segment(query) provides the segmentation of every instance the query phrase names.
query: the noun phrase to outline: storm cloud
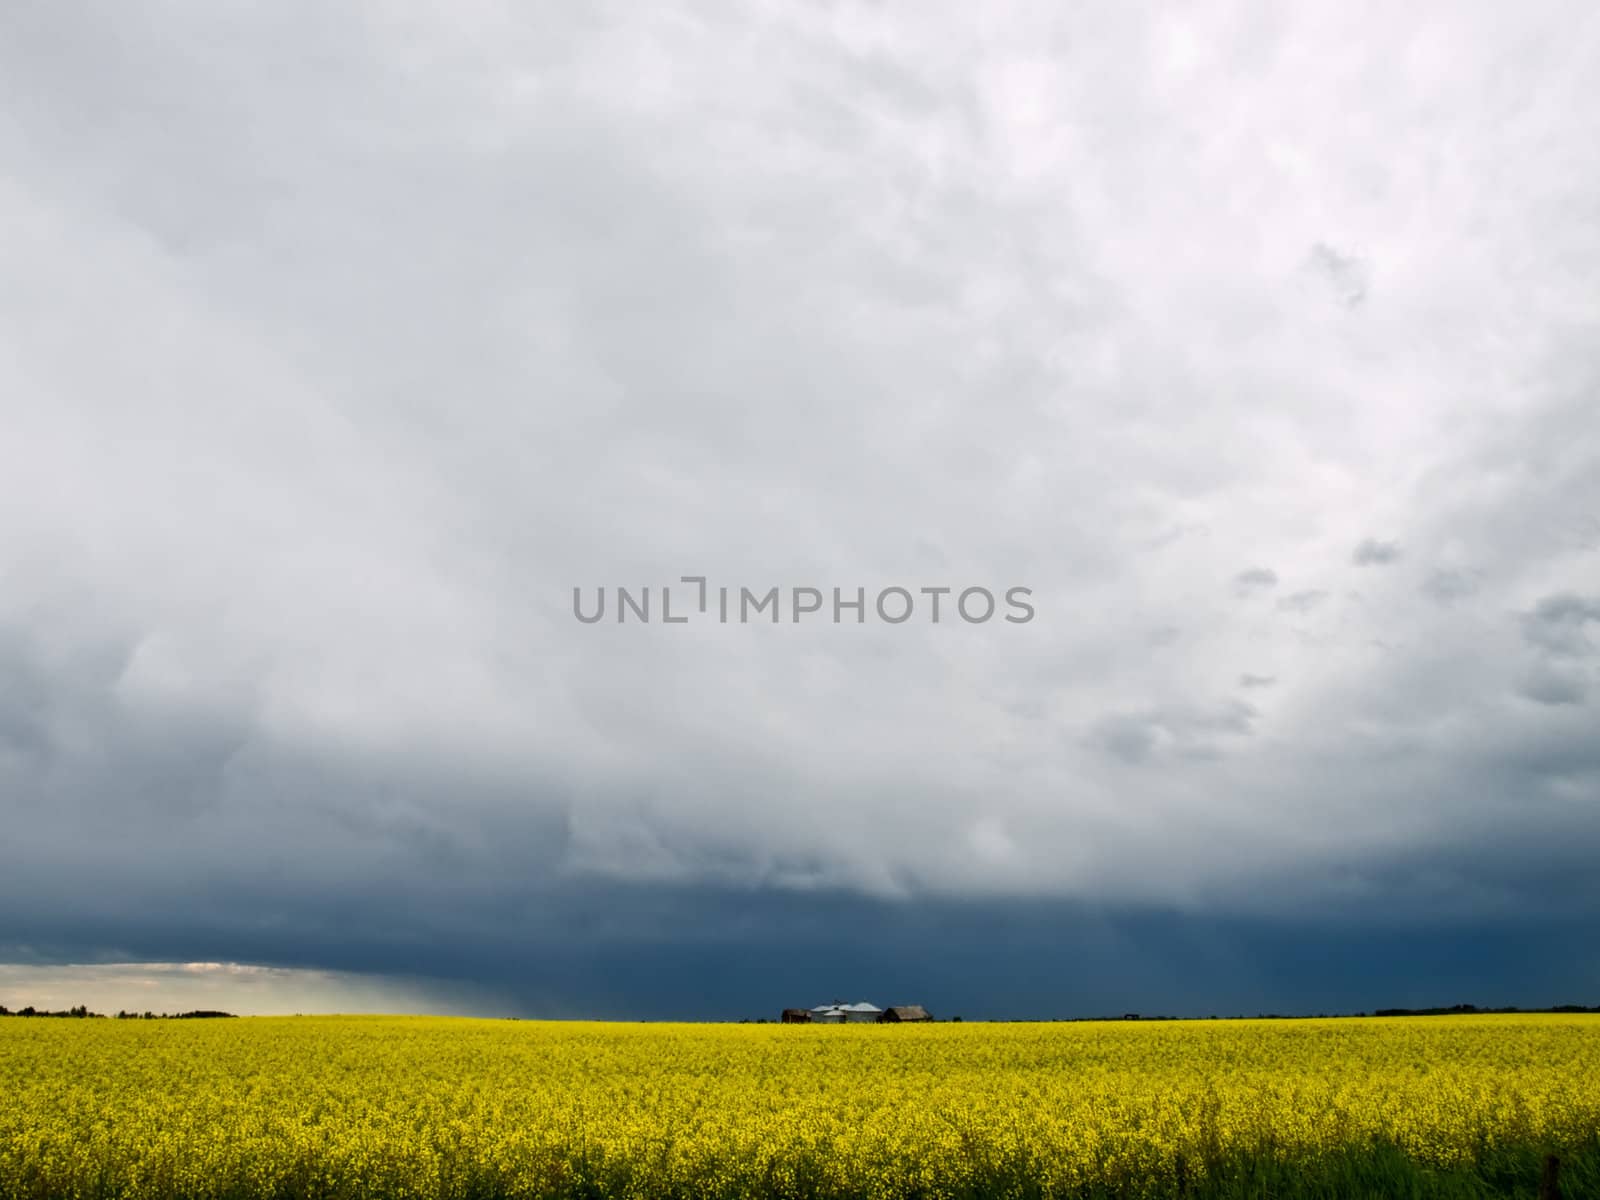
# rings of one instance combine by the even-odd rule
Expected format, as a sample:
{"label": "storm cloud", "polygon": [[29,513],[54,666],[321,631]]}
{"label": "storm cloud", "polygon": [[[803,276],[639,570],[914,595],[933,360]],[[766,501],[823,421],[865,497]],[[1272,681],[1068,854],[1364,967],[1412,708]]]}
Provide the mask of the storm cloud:
{"label": "storm cloud", "polygon": [[[695,8],[164,4],[152,12],[93,1],[10,5],[0,17],[0,277],[0,957],[19,963],[237,962],[501,988],[517,1012],[740,1016],[768,969],[787,989],[769,1007],[877,987],[982,1013],[972,976],[1009,980],[996,1014],[1140,1001],[1146,1009],[1437,1002],[1425,976],[1491,991],[1527,947],[1600,921],[1590,863],[1600,851],[1600,443],[1597,314],[1600,93],[1592,13],[1577,3],[1298,7],[932,6],[717,4]],[[572,589],[678,587],[684,575],[735,589],[1031,588],[1030,622],[579,623]],[[1600,986],[1591,963],[1521,973],[1519,1002]],[[1091,989],[1038,962],[1053,946],[1128,982]],[[1371,987],[1343,972],[1365,936],[1376,946]]]}

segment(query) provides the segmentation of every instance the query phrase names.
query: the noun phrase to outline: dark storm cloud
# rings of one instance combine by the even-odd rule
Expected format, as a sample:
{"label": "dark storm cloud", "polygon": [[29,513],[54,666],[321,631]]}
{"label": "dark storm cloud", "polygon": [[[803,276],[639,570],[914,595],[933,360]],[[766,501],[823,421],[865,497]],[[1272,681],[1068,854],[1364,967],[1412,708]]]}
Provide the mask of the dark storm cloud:
{"label": "dark storm cloud", "polygon": [[430,924],[388,940],[356,925],[300,948],[272,928],[241,932],[188,914],[141,928],[125,918],[78,928],[61,919],[49,930],[78,947],[86,934],[115,931],[119,953],[167,957],[194,949],[241,948],[258,960],[291,956],[316,972],[333,963],[350,978],[405,977],[421,960],[434,972],[433,995],[449,997],[468,984],[480,991],[476,1011],[546,1017],[689,1019],[773,1018],[782,1007],[828,1001],[835,993],[926,1004],[940,1017],[995,1018],[1080,1017],[1138,1012],[1192,1016],[1367,1011],[1380,1006],[1473,1002],[1483,1005],[1583,1002],[1600,983],[1594,968],[1560,953],[1586,926],[1560,914],[1536,923],[1492,918],[1442,924],[1369,919],[1359,930],[1315,917],[1295,923],[1135,907],[1115,909],[1049,899],[888,902],[835,893],[796,895],[622,886],[546,893],[535,898],[572,914],[571,928],[535,922],[464,926],[447,937]]}
{"label": "dark storm cloud", "polygon": [[[1600,508],[1592,155],[1596,78],[1583,68],[1578,4],[1359,14],[1329,2],[1262,24],[1221,11],[1013,5],[997,20],[952,3],[906,15],[882,6],[531,9],[476,0],[395,10],[172,3],[149,12],[107,3],[10,5],[0,15],[0,273],[0,938],[16,958],[232,961],[495,982],[528,1011],[744,1015],[771,969],[788,1004],[868,978],[887,995],[938,991],[978,1010],[980,978],[1012,990],[991,1012],[1162,1006],[1172,994],[1248,1008],[1247,994],[1403,1003],[1406,978],[1484,986],[1560,920],[1593,928],[1595,828],[1593,516]],[[1030,586],[1039,612],[1028,625],[579,626],[571,589],[672,584],[687,573],[736,587]],[[1349,973],[1359,933],[1398,924],[1371,979]],[[1516,977],[1578,986],[1594,978],[1572,961]],[[1057,944],[1096,966],[1092,985],[1044,954]]]}

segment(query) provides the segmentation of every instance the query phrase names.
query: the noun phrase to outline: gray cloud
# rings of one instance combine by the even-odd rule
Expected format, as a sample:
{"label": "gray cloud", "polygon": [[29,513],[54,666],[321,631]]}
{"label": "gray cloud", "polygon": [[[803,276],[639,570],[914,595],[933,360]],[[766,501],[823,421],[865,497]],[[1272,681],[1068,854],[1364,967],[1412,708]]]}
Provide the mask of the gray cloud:
{"label": "gray cloud", "polygon": [[1320,606],[1328,599],[1329,593],[1323,590],[1303,590],[1281,598],[1277,602],[1277,607],[1281,610],[1304,614]]}
{"label": "gray cloud", "polygon": [[1421,588],[1422,592],[1440,605],[1447,606],[1477,594],[1480,583],[1478,573],[1447,569],[1436,569],[1430,573]]}
{"label": "gray cloud", "polygon": [[1569,671],[1558,670],[1549,666],[1541,666],[1533,669],[1523,679],[1518,689],[1518,694],[1537,703],[1547,705],[1582,705],[1586,694],[1586,685],[1583,678]]}
{"label": "gray cloud", "polygon": [[1231,700],[1215,706],[1176,708],[1110,715],[1096,723],[1090,740],[1111,755],[1128,763],[1146,763],[1160,757],[1205,758],[1220,756],[1231,739],[1251,736],[1259,714],[1255,708],[1243,701]]}
{"label": "gray cloud", "polygon": [[[1575,697],[1594,642],[1592,514],[1600,510],[1591,121],[1600,89],[1572,35],[1578,4],[1366,14],[1328,2],[1264,23],[1204,5],[1186,13],[1016,5],[989,22],[954,4],[918,11],[711,4],[694,15],[482,5],[343,15],[309,3],[238,7],[179,0],[151,14],[112,4],[12,6],[0,15],[0,222],[0,579],[0,903],[11,936],[55,960],[112,953],[469,973],[538,949],[582,976],[581,927],[637,985],[691,924],[806,923],[805,898],[1131,909],[1176,906],[1212,919],[1529,920],[1549,913],[1547,856],[1559,849],[1567,919],[1600,913],[1582,871],[1600,849],[1592,714]],[[1026,626],[577,626],[571,588],[664,585],[692,572],[735,587],[1031,586],[1039,616]],[[1238,597],[1333,580],[1378,530],[1400,532],[1441,566],[1365,573],[1360,605],[1300,589],[1279,602],[1304,623]],[[1217,701],[1242,662],[1272,671],[1271,712]]]}
{"label": "gray cloud", "polygon": [[1370,282],[1370,269],[1367,263],[1357,257],[1342,253],[1320,242],[1313,246],[1308,258],[1310,268],[1324,279],[1341,304],[1350,308],[1360,306],[1366,298]]}
{"label": "gray cloud", "polygon": [[1390,564],[1401,558],[1401,550],[1398,543],[1392,541],[1386,542],[1368,538],[1359,543],[1352,555],[1352,562],[1357,566]]}
{"label": "gray cloud", "polygon": [[1241,589],[1273,588],[1278,582],[1278,575],[1269,568],[1253,567],[1240,572],[1235,578],[1236,585]]}
{"label": "gray cloud", "polygon": [[1586,627],[1590,622],[1600,623],[1600,597],[1587,597],[1571,592],[1543,596],[1522,618],[1522,635],[1527,642],[1551,655],[1559,657],[1583,657],[1594,653],[1597,647],[1588,639]]}
{"label": "gray cloud", "polygon": [[1245,673],[1239,676],[1238,682],[1240,687],[1250,689],[1268,688],[1274,686],[1277,681],[1275,676],[1270,676]]}

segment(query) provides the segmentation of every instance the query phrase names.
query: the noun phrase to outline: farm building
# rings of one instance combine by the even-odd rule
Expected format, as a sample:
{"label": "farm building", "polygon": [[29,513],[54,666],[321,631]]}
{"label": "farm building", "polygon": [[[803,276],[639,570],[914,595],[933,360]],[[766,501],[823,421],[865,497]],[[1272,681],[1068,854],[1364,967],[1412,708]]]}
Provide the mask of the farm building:
{"label": "farm building", "polygon": [[843,1003],[837,1001],[831,1004],[818,1006],[810,1010],[810,1018],[813,1023],[872,1023],[878,1020],[883,1010],[867,1002]]}
{"label": "farm building", "polygon": [[858,1003],[839,1005],[840,1010],[844,1015],[844,1020],[848,1023],[875,1023],[882,1014],[883,1010],[867,1002],[856,1002]]}
{"label": "farm building", "polygon": [[782,1011],[781,1018],[781,1023],[811,1023],[812,1017],[810,1010],[791,1008],[787,1008]]}
{"label": "farm building", "polygon": [[907,1005],[903,1006],[892,1006],[884,1010],[877,1020],[881,1022],[892,1023],[927,1022],[932,1020],[931,1015],[921,1005]]}

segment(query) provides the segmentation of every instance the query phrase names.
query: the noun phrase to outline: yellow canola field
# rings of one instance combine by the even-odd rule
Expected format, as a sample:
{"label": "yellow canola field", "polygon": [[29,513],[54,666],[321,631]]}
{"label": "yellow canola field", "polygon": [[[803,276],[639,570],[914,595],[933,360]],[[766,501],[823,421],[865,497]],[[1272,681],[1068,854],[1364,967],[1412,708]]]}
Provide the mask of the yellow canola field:
{"label": "yellow canola field", "polygon": [[176,1021],[0,1019],[0,1197],[442,1196],[571,1194],[956,1196],[1007,1189],[1054,1195],[1099,1182],[1195,1178],[1230,1154],[1308,1155],[1382,1139],[1429,1165],[1456,1165],[1499,1145],[1576,1145],[1600,1132],[1600,1017],[1577,1015],[1314,1020],[825,1026],[558,1023],[417,1018],[270,1018]]}

